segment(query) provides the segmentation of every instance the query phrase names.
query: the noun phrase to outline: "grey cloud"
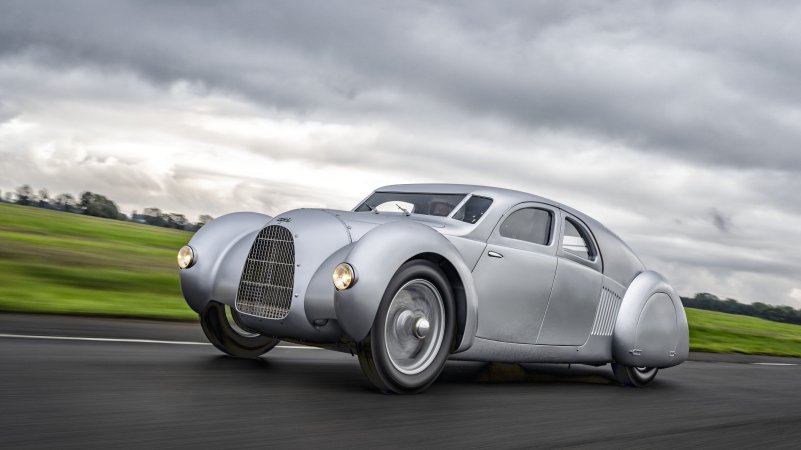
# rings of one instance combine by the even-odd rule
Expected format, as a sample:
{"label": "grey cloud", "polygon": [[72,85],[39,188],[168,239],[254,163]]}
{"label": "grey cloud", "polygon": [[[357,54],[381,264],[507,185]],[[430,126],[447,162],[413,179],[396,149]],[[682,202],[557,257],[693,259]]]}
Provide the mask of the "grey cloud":
{"label": "grey cloud", "polygon": [[[406,120],[419,112],[415,103],[406,104],[403,98],[426,97],[439,105],[433,115],[443,121],[461,113],[477,117],[503,117],[528,130],[557,129],[620,142],[643,151],[654,151],[709,164],[800,171],[801,163],[797,147],[801,134],[793,119],[799,114],[797,85],[801,64],[789,55],[801,53],[799,41],[783,31],[801,15],[799,8],[759,8],[745,2],[725,8],[689,3],[644,4],[640,2],[550,4],[525,2],[474,2],[454,4],[442,2],[366,3],[352,9],[348,3],[244,2],[198,5],[194,3],[84,2],[54,3],[44,9],[40,3],[20,2],[0,19],[0,50],[7,56],[35,50],[41,64],[94,66],[101,70],[129,70],[159,84],[191,79],[210,89],[230,90],[296,114],[335,117],[385,114],[388,119]],[[398,92],[400,100],[391,106],[363,104],[378,90]],[[743,34],[744,22],[759,33]]]}
{"label": "grey cloud", "polygon": [[711,220],[713,225],[720,231],[727,234],[730,230],[731,222],[731,218],[715,208],[712,208],[710,211]]}

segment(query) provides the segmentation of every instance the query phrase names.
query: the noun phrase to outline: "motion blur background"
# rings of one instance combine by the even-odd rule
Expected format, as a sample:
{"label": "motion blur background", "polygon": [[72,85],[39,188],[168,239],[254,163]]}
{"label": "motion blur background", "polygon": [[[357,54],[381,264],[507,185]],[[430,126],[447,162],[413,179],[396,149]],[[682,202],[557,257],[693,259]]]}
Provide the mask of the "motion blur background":
{"label": "motion blur background", "polygon": [[[84,448],[396,448],[412,442],[420,448],[797,448],[801,438],[801,146],[801,3],[790,1],[538,1],[422,1],[0,0],[0,449]],[[663,371],[646,390],[618,387],[608,366],[497,364],[449,361],[434,386],[421,396],[381,396],[371,389],[353,355],[283,342],[264,357],[251,360],[225,357],[209,344],[180,292],[176,253],[204,223],[229,212],[247,210],[273,215],[297,207],[351,208],[378,186],[419,181],[493,185],[530,192],[565,203],[600,220],[628,242],[650,268],[665,274],[683,297],[690,328],[691,361]]]}
{"label": "motion blur background", "polygon": [[[273,215],[299,206],[349,209],[375,187],[392,183],[453,182],[501,186],[551,197],[594,216],[625,239],[650,267],[665,274],[684,297],[705,293],[757,304],[754,315],[801,318],[801,220],[801,28],[801,5],[794,2],[550,2],[292,2],[0,1],[0,187],[5,204],[0,205],[0,310],[193,318],[180,297],[173,255],[201,223],[229,212],[251,209]],[[691,316],[695,345],[704,319],[731,330],[727,316]],[[801,354],[799,331],[789,327],[787,333],[782,354]],[[753,329],[777,331],[781,325],[756,322]],[[730,312],[746,311],[744,305],[729,303]],[[701,295],[696,306],[716,299]]]}

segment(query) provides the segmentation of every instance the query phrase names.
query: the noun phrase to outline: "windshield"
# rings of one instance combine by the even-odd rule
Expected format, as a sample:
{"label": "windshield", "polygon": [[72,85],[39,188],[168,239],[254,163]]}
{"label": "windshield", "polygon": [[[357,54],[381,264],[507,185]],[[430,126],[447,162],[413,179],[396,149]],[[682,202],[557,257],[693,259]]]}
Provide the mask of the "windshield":
{"label": "windshield", "polygon": [[375,192],[354,211],[359,212],[370,211],[404,213],[405,214],[418,214],[444,217],[449,215],[458,204],[464,199],[467,194],[443,194],[419,193]]}

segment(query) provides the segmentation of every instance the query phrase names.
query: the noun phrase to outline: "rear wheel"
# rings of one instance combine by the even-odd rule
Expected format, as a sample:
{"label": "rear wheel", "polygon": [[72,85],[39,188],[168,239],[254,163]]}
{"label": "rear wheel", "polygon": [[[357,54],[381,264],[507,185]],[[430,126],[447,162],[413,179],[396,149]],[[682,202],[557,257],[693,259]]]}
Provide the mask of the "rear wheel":
{"label": "rear wheel", "polygon": [[278,339],[262,335],[242,325],[238,312],[218,302],[209,302],[205,309],[200,313],[200,320],[203,331],[208,339],[217,349],[231,356],[245,358],[256,358],[270,350],[278,344]]}
{"label": "rear wheel", "polygon": [[616,364],[612,364],[612,367],[615,377],[620,384],[626,386],[643,387],[652,382],[658,372],[658,368],[652,367],[639,367],[627,366]]}
{"label": "rear wheel", "polygon": [[396,393],[421,393],[436,380],[443,368],[451,349],[455,331],[454,297],[447,279],[436,265],[428,261],[412,261],[403,265],[391,280],[383,297],[369,336],[358,345],[359,360],[365,375],[381,392]]}

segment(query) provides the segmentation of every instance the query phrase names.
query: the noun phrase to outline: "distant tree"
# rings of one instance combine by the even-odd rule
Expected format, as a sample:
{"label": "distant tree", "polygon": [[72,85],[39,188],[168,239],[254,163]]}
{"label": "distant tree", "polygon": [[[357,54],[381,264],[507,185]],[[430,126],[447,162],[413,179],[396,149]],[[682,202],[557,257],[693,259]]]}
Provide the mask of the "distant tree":
{"label": "distant tree", "polygon": [[205,214],[198,216],[198,220],[196,224],[198,228],[199,228],[205,225],[214,219],[211,215]]}
{"label": "distant tree", "polygon": [[83,208],[87,208],[91,203],[95,195],[95,194],[89,191],[85,191],[80,194],[80,201],[79,205]]}
{"label": "distant tree", "polygon": [[87,191],[82,193],[80,205],[84,208],[83,213],[87,215],[106,218],[117,219],[121,219],[124,217],[120,212],[116,204],[105,196]]}
{"label": "distant tree", "polygon": [[143,214],[144,216],[153,217],[160,217],[162,214],[161,210],[158,208],[153,207],[149,207],[144,209]]}
{"label": "distant tree", "polygon": [[33,200],[34,192],[30,185],[25,184],[21,186],[16,189],[17,197],[17,204],[24,205],[30,205]]}
{"label": "distant tree", "polygon": [[169,213],[166,218],[168,222],[176,228],[182,228],[189,224],[189,222],[186,217],[182,214],[174,213]]}
{"label": "distant tree", "polygon": [[145,223],[155,226],[164,227],[168,227],[169,224],[166,219],[164,215],[159,208],[149,207],[144,209],[142,215],[144,219]]}
{"label": "distant tree", "polygon": [[73,195],[68,193],[64,193],[56,196],[54,200],[57,208],[63,211],[70,212],[75,212],[78,206],[78,202]]}
{"label": "distant tree", "polygon": [[49,206],[50,202],[49,193],[47,189],[45,188],[41,188],[38,192],[38,203],[40,207],[45,207]]}
{"label": "distant tree", "polygon": [[15,194],[16,193],[8,191],[10,192],[6,192],[4,197],[6,202],[13,203],[15,202]]}

